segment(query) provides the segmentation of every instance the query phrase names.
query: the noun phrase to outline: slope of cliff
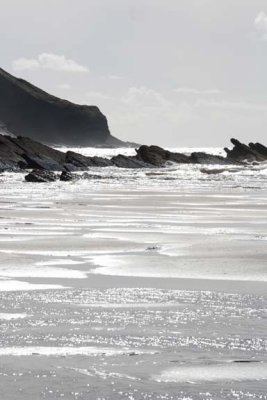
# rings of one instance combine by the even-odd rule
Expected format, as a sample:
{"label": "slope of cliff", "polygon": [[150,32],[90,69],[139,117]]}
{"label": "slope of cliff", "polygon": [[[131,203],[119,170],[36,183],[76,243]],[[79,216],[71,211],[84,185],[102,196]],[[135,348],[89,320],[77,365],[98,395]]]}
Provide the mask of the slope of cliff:
{"label": "slope of cliff", "polygon": [[26,136],[38,141],[52,144],[76,146],[87,146],[102,145],[113,146],[124,144],[121,141],[111,136],[106,118],[96,106],[78,105],[51,95],[24,80],[15,77],[0,68],[0,121],[7,131],[17,136],[19,135]]}

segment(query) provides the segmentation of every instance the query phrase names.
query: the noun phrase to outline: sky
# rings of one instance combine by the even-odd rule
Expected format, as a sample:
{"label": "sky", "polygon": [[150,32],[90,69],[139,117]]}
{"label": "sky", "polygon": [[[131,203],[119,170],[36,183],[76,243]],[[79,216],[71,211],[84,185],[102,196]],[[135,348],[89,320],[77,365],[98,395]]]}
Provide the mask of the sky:
{"label": "sky", "polygon": [[25,79],[55,95],[80,104],[97,105],[107,117],[111,133],[120,139],[142,143],[176,147],[181,146],[226,146],[232,136],[246,142],[259,141],[267,144],[267,0],[22,0],[0,0],[0,31],[1,67],[14,75]]}

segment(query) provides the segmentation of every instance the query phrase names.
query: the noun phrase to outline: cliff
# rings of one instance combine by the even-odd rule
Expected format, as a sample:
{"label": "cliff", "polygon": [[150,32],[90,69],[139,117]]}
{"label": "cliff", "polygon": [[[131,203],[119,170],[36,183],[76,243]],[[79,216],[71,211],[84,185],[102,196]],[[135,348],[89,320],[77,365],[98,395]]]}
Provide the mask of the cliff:
{"label": "cliff", "polygon": [[106,118],[96,106],[80,105],[53,96],[38,88],[26,81],[15,77],[0,68],[0,126],[4,126],[5,131],[17,136],[26,136],[38,141],[51,144],[78,146],[93,146],[97,145],[110,146],[119,146],[125,143],[111,136]]}

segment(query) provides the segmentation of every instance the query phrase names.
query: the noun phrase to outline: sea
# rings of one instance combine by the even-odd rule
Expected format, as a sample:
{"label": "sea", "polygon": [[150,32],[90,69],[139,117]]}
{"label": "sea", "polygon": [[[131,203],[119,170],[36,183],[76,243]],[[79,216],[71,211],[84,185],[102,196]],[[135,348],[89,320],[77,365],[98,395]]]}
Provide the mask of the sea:
{"label": "sea", "polygon": [[[132,400],[155,399],[198,400],[247,399],[267,400],[267,163],[254,163],[242,166],[232,165],[192,165],[167,163],[166,167],[153,169],[89,168],[87,178],[71,182],[33,183],[25,182],[23,173],[1,173],[0,181],[0,400],[59,400]],[[133,155],[136,150],[128,148],[113,149],[73,148],[84,155],[110,157],[118,154]],[[217,148],[196,149],[180,148],[171,150],[188,154],[196,150],[222,155],[224,150]]]}

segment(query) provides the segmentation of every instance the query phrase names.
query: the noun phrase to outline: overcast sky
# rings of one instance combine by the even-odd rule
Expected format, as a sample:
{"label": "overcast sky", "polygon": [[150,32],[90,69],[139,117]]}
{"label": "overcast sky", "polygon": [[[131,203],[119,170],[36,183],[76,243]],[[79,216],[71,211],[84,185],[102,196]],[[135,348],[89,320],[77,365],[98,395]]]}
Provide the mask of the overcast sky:
{"label": "overcast sky", "polygon": [[112,134],[122,139],[142,143],[175,146],[189,146],[226,145],[232,136],[245,141],[267,141],[267,0],[22,0],[0,0],[0,33],[1,67],[13,74],[28,80],[51,93],[78,103],[98,105],[107,117]]}

